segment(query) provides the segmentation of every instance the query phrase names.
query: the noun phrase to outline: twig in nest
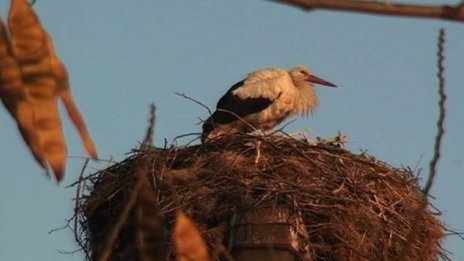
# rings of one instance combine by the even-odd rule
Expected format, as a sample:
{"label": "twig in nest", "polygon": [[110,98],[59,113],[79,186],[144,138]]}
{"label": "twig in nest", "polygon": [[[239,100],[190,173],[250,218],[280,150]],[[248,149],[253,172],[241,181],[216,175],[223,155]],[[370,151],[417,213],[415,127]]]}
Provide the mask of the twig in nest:
{"label": "twig in nest", "polygon": [[280,132],[285,134],[289,136],[290,137],[292,136],[290,135],[285,132],[284,131],[285,128],[296,121],[296,119],[292,119],[292,120],[286,123],[281,127],[275,131],[274,131],[270,134],[276,134],[274,133]]}
{"label": "twig in nest", "polygon": [[342,1],[338,0],[273,0],[273,1],[302,8],[306,10],[318,9],[324,9],[360,12],[372,14],[387,15],[393,15],[405,17],[412,17],[435,18],[456,21],[464,22],[464,12],[463,8],[464,3],[457,4],[456,6],[441,5],[441,6],[424,5],[402,4],[388,3],[377,1],[346,0]]}
{"label": "twig in nest", "polygon": [[240,121],[244,123],[251,129],[254,131],[258,131],[258,129],[257,129],[252,125],[240,116],[237,114],[229,110],[222,109],[218,108],[217,111],[225,112],[230,114],[237,118]]}
{"label": "twig in nest", "polygon": [[[218,108],[217,111],[219,111],[229,113],[235,117],[239,120],[246,124],[248,127],[254,131],[257,131],[257,129],[241,117],[235,113],[229,110],[222,109]],[[208,112],[211,117],[212,115],[212,111],[209,109],[210,108],[201,102],[186,95],[182,93],[175,92],[175,94],[189,100],[194,102],[205,108]]]}
{"label": "twig in nest", "polygon": [[444,227],[444,230],[447,232],[446,235],[452,235],[457,236],[462,240],[464,240],[464,232],[462,232],[454,231],[453,228]]}
{"label": "twig in nest", "polygon": [[159,214],[157,197],[150,183],[148,176],[146,175],[149,170],[149,164],[154,157],[145,157],[138,162],[136,169],[136,176],[141,185],[136,206],[136,218],[137,222],[136,233],[136,237],[139,257],[141,261],[158,260],[165,260],[166,252],[165,247],[166,237],[164,231],[164,223]]}
{"label": "twig in nest", "polygon": [[210,116],[212,115],[212,111],[210,110],[208,106],[207,106],[201,102],[182,93],[175,92],[175,94],[189,100],[194,102],[198,104],[207,110]]}
{"label": "twig in nest", "polygon": [[69,223],[69,221],[66,222],[68,223],[60,227],[54,228],[50,230],[49,230],[47,234],[51,234],[64,229],[70,228]]}
{"label": "twig in nest", "polygon": [[[107,162],[111,164],[109,165],[112,165],[116,163],[112,157],[111,155],[110,158],[111,159],[105,159],[99,158],[98,161],[101,162]],[[69,160],[70,159],[74,158],[77,159],[81,159],[85,160],[89,158],[88,156],[71,155],[68,155]],[[70,184],[69,186],[71,186]]]}
{"label": "twig in nest", "polygon": [[135,205],[139,194],[140,189],[143,184],[143,179],[138,179],[131,193],[118,218],[110,231],[103,249],[99,258],[97,259],[100,261],[106,261],[110,259],[114,244],[116,241],[120,232],[128,218],[131,211]]}
{"label": "twig in nest", "polygon": [[344,148],[346,143],[347,143],[347,136],[339,131],[337,132],[337,136],[330,138],[323,138],[317,137],[316,141],[316,145],[326,145],[335,147]]}
{"label": "twig in nest", "polygon": [[[66,187],[67,188],[73,187],[73,186],[77,185],[75,201],[75,210],[74,214],[71,218],[66,220],[66,224],[64,226],[50,230],[48,233],[49,234],[65,229],[68,229],[73,232],[75,240],[81,249],[70,251],[65,251],[59,250],[60,253],[67,254],[72,254],[79,251],[84,251],[87,260],[90,260],[89,252],[85,245],[82,241],[78,232],[79,214],[81,210],[82,196],[83,190],[82,185],[85,181],[84,174],[90,160],[91,159],[85,156],[86,161],[85,161],[80,173],[78,181],[77,181]],[[70,226],[70,224],[73,220],[73,227]]]}
{"label": "twig in nest", "polygon": [[309,142],[310,138],[309,137],[309,130],[305,130],[307,131],[299,131],[290,133],[286,133],[282,131],[280,131],[281,134],[282,132],[284,136],[290,138],[298,140],[307,141]]}
{"label": "twig in nest", "polygon": [[261,140],[257,140],[256,143],[256,151],[257,151],[255,160],[255,164],[258,164],[261,157]]}
{"label": "twig in nest", "polygon": [[58,251],[58,253],[63,254],[70,254],[72,255],[76,253],[81,251],[81,249],[76,249],[71,251],[61,250],[60,249],[56,251]]}
{"label": "twig in nest", "polygon": [[[87,158],[81,170],[78,181],[77,185],[75,203],[75,213],[78,213],[81,207],[81,199],[83,191],[82,189],[82,185],[84,180],[83,176],[88,165],[90,159],[88,158]],[[75,239],[79,246],[84,252],[87,259],[88,260],[90,260],[90,256],[84,245],[79,238],[78,234],[78,218],[77,215],[75,219],[74,217],[74,233]]]}
{"label": "twig in nest", "polygon": [[177,140],[185,137],[192,136],[196,136],[195,138],[185,144],[184,146],[188,146],[192,143],[200,138],[201,133],[188,133],[180,135],[179,135],[173,138],[172,142],[170,143],[175,144],[177,144]]}
{"label": "twig in nest", "polygon": [[[118,218],[110,231],[105,243],[104,247],[98,260],[101,261],[105,261],[110,260],[113,247],[117,239],[120,232],[127,220],[131,211],[136,204],[142,187],[143,187],[145,180],[141,176],[145,174],[148,169],[149,158],[142,158],[142,160],[138,162],[136,171],[135,172],[136,177],[138,177],[133,189],[126,202]],[[150,111],[149,127],[147,129],[146,135],[141,147],[145,148],[152,145],[152,138],[154,130],[155,124],[155,107],[152,103]]]}
{"label": "twig in nest", "polygon": [[[217,108],[217,111],[228,113],[235,117],[238,120],[246,125],[253,132],[257,132],[260,131],[243,118],[237,114],[229,110],[221,109],[222,108]],[[205,140],[210,140],[218,138],[219,136],[223,136],[231,133],[224,133],[218,132],[220,133],[215,133],[212,138],[209,138],[209,137]],[[212,125],[214,126],[216,125],[213,120],[211,117],[211,119]],[[210,132],[212,133],[218,129],[214,129]],[[260,132],[262,133],[263,136],[264,134],[264,132]]]}

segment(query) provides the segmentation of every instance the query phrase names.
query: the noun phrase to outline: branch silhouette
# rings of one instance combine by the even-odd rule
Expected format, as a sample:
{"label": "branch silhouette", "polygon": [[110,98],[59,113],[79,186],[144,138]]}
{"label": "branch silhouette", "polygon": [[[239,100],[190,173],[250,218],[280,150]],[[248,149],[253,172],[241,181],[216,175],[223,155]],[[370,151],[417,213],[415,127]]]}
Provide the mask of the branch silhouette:
{"label": "branch silhouette", "polygon": [[381,15],[385,15],[411,17],[434,18],[462,22],[464,22],[464,2],[460,2],[454,6],[444,5],[424,5],[392,3],[376,1],[356,0],[287,0],[272,0],[272,1],[302,8],[305,10],[322,9],[358,12]]}
{"label": "branch silhouette", "polygon": [[[426,182],[426,184],[422,190],[422,200],[418,207],[417,207],[415,219],[418,221],[422,212],[426,210],[429,203],[429,194],[437,173],[437,164],[440,158],[441,145],[444,133],[444,122],[446,114],[446,101],[444,67],[445,52],[444,48],[445,42],[445,31],[442,27],[439,32],[438,41],[438,50],[437,54],[438,60],[438,71],[437,75],[439,82],[439,118],[437,122],[437,133],[435,138],[433,156],[430,165],[430,172]],[[405,238],[406,238],[405,242],[412,242],[420,233],[418,226],[419,222],[415,222],[410,231]],[[406,245],[395,260],[402,261],[402,256],[409,256],[412,246]]]}
{"label": "branch silhouette", "polygon": [[438,44],[438,50],[437,54],[438,58],[438,71],[437,75],[439,82],[439,118],[437,122],[437,133],[435,138],[434,147],[434,152],[433,157],[430,163],[430,171],[429,176],[423,189],[425,198],[427,197],[429,192],[431,188],[435,177],[437,173],[437,164],[439,160],[441,155],[440,150],[444,133],[444,124],[446,113],[446,107],[445,109],[446,101],[445,83],[444,70],[444,58],[445,30],[442,28],[439,33]]}

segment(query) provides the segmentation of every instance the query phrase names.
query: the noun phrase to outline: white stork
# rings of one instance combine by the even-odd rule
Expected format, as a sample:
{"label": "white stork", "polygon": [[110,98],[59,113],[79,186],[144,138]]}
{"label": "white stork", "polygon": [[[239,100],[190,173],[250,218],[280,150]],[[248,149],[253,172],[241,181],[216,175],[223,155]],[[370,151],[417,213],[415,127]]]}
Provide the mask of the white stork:
{"label": "white stork", "polygon": [[280,68],[270,68],[256,71],[249,74],[247,78],[233,85],[219,101],[216,110],[203,124],[202,142],[227,133],[248,132],[255,130],[269,131],[288,117],[298,115],[307,115],[315,110],[318,105],[318,99],[314,87],[312,83],[335,87],[335,85],[312,74],[307,67],[299,65],[290,71]]}

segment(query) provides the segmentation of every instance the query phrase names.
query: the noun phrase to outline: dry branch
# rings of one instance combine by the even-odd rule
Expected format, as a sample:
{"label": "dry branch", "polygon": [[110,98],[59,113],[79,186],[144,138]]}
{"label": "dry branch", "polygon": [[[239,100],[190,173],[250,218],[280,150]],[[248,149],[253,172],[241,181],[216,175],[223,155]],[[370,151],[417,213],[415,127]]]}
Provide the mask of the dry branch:
{"label": "dry branch", "polygon": [[439,82],[439,118],[437,122],[437,133],[435,138],[434,149],[434,154],[432,159],[430,163],[430,171],[428,179],[424,188],[424,193],[426,197],[433,183],[434,178],[437,172],[436,169],[438,161],[440,157],[440,150],[443,137],[444,133],[444,122],[446,114],[445,104],[446,102],[445,84],[444,69],[444,52],[445,34],[445,30],[442,28],[439,33],[438,44],[438,50],[437,54],[438,58],[438,71],[437,75]]}
{"label": "dry branch", "polygon": [[272,1],[294,6],[300,7],[306,10],[317,9],[322,9],[359,12],[372,14],[385,15],[391,15],[407,17],[417,17],[443,19],[447,20],[464,22],[464,12],[463,3],[458,4],[455,6],[443,5],[439,6],[429,5],[399,4],[376,1],[347,0],[341,1],[343,0],[272,0]]}
{"label": "dry branch", "polygon": [[[445,31],[442,27],[439,32],[438,43],[438,50],[437,54],[438,60],[438,71],[437,75],[439,80],[439,118],[437,122],[437,133],[435,138],[433,156],[429,166],[430,166],[429,175],[427,179],[426,184],[422,190],[422,201],[420,205],[418,205],[415,216],[416,221],[410,231],[405,238],[409,242],[417,239],[418,234],[420,233],[420,229],[417,224],[421,221],[421,213],[426,210],[429,205],[429,193],[437,173],[436,168],[440,157],[441,143],[444,133],[444,121],[446,114],[445,106],[446,104],[445,82],[444,73],[444,53]],[[405,245],[399,257],[408,256],[413,251],[411,246]],[[396,260],[402,260],[401,258]]]}

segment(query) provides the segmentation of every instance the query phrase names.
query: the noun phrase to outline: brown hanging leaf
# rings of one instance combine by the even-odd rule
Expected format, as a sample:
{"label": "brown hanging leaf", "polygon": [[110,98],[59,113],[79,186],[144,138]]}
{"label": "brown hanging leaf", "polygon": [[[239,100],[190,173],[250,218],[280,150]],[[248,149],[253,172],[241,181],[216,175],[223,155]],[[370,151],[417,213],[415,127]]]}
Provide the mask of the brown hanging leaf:
{"label": "brown hanging leaf", "polygon": [[43,28],[41,27],[39,19],[31,7],[26,0],[12,0],[11,2],[9,16],[8,20],[10,32],[15,35],[11,37],[11,45],[15,55],[16,60],[20,63],[31,61],[35,63],[40,60],[48,54],[45,32]]}
{"label": "brown hanging leaf", "polygon": [[209,261],[210,259],[206,245],[202,237],[200,232],[192,220],[187,217],[183,212],[179,211],[177,215],[176,221],[173,234],[173,240],[176,248],[177,258],[178,261]]}
{"label": "brown hanging leaf", "polygon": [[30,6],[25,0],[12,0],[9,15],[9,25],[12,51],[22,71],[23,88],[30,99],[34,110],[34,120],[42,152],[46,160],[51,167],[58,181],[62,179],[65,169],[65,164],[67,156],[67,150],[62,130],[57,104],[58,99],[56,82],[51,74],[51,70],[48,46],[46,43],[46,34],[40,24],[39,20]]}
{"label": "brown hanging leaf", "polygon": [[[70,91],[67,71],[55,53],[51,38],[41,25],[37,16],[26,0],[12,0],[8,20],[10,35],[10,56],[2,55],[4,64],[0,65],[2,72],[2,82],[12,82],[3,85],[2,89],[14,87],[16,91],[14,95],[3,90],[2,101],[16,120],[26,142],[39,163],[45,167],[49,164],[59,182],[64,176],[67,154],[67,149],[62,129],[58,108],[58,98],[62,99],[69,116],[77,129],[87,151],[93,159],[97,159],[97,153],[96,148],[88,132],[83,119],[74,101]],[[2,41],[8,46],[8,40],[4,32]],[[5,72],[16,72],[14,79]],[[18,104],[23,105],[19,111]],[[8,61],[8,57],[14,58]],[[27,103],[29,107],[25,109]]]}
{"label": "brown hanging leaf", "polygon": [[45,169],[47,168],[46,161],[42,152],[38,135],[35,130],[34,113],[32,102],[23,88],[23,84],[22,80],[21,71],[16,61],[12,55],[10,48],[5,26],[2,20],[0,18],[0,99],[12,117],[16,120],[18,128],[22,136],[38,163]]}
{"label": "brown hanging leaf", "polygon": [[85,122],[79,111],[78,107],[74,101],[70,88],[69,80],[67,71],[63,63],[59,59],[54,50],[51,38],[47,33],[47,41],[49,52],[50,61],[51,67],[51,71],[54,78],[58,85],[58,93],[61,98],[69,116],[71,120],[75,126],[80,136],[88,154],[94,159],[98,159],[96,147],[93,141],[88,132]]}

